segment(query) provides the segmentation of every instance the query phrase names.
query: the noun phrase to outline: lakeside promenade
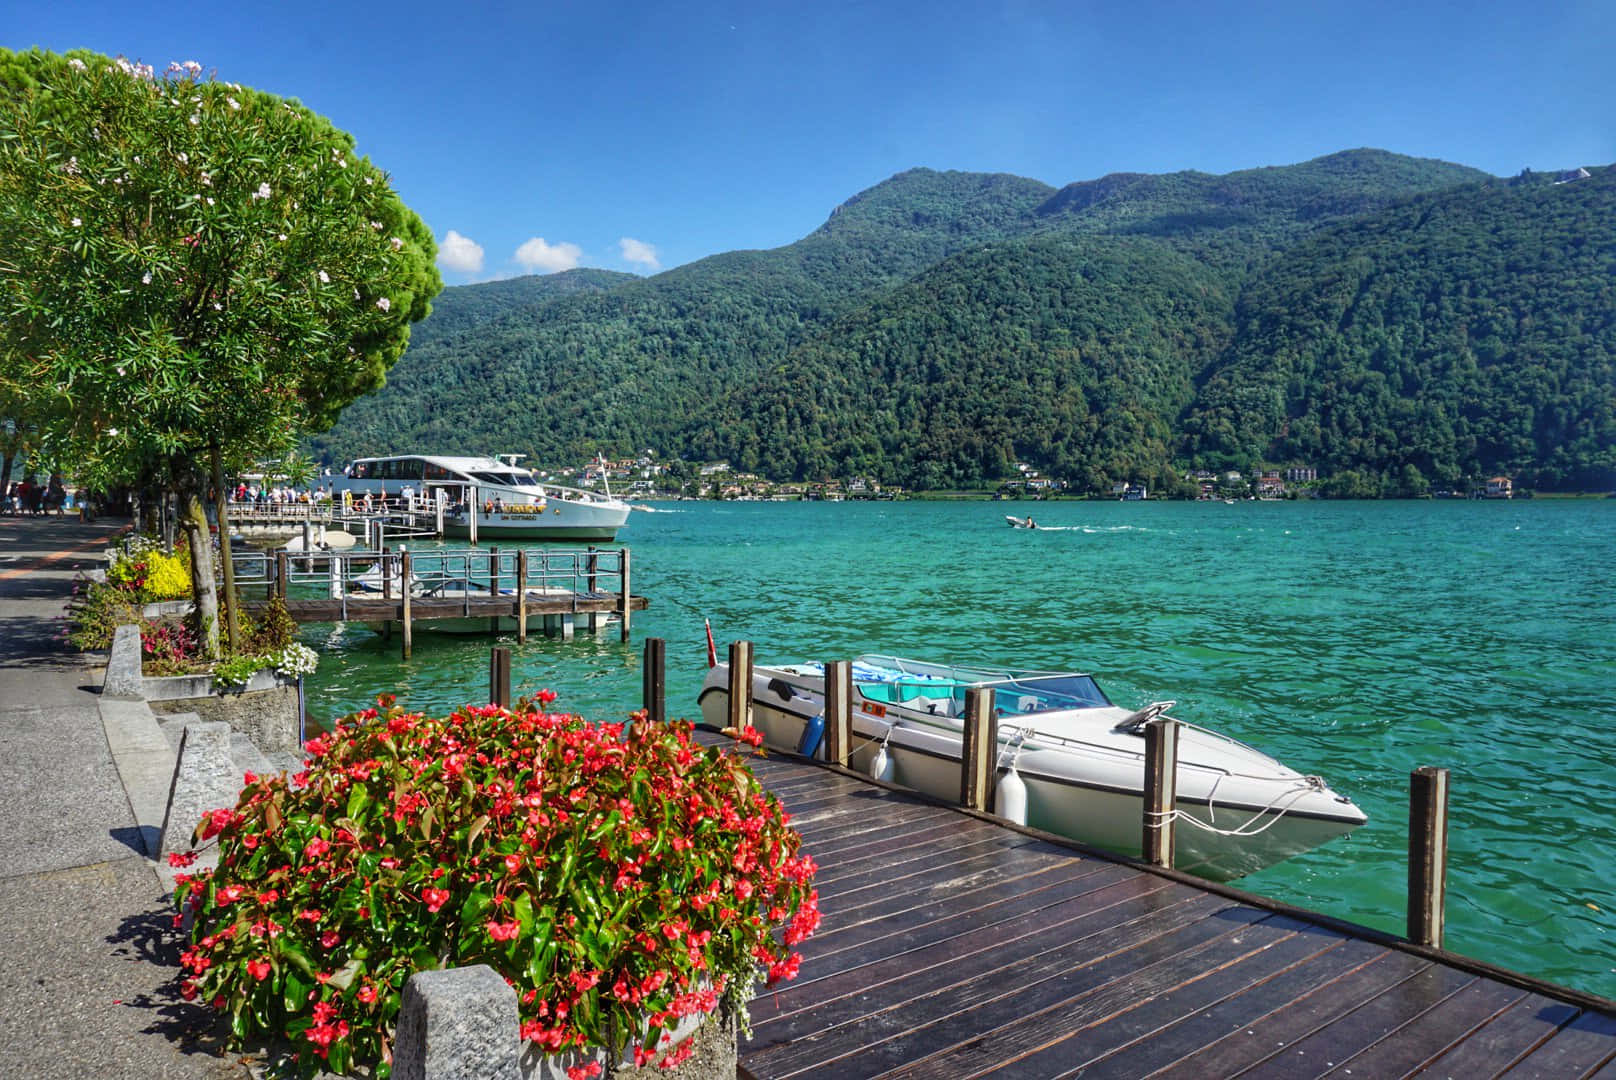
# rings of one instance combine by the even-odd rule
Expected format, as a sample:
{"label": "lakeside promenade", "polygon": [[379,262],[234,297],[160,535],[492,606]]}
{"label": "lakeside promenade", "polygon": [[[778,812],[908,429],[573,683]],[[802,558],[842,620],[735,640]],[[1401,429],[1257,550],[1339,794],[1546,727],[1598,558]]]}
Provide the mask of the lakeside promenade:
{"label": "lakeside promenade", "polygon": [[100,565],[100,553],[125,526],[120,520],[82,524],[72,517],[0,517],[0,1071],[0,1078],[79,1080],[86,1077],[243,1078],[251,1074],[235,1057],[219,1057],[212,1010],[183,1002],[174,992],[178,943],[155,864],[144,855],[141,833],[112,756],[98,703],[102,674],[99,657],[77,655],[57,639],[76,573]]}

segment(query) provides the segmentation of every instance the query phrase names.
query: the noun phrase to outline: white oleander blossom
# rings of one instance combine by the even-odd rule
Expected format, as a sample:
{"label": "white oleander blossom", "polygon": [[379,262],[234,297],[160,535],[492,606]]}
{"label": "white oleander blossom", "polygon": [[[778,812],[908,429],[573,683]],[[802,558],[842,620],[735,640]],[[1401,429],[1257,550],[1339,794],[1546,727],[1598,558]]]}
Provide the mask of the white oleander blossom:
{"label": "white oleander blossom", "polygon": [[141,280],[143,285],[147,285],[151,284],[153,277],[152,273],[148,270],[143,275]]}
{"label": "white oleander blossom", "polygon": [[82,72],[87,70],[86,65],[80,60],[76,58],[71,58],[68,62],[70,67],[74,70]]}
{"label": "white oleander blossom", "polygon": [[74,227],[82,227],[82,219],[78,217],[73,217],[71,220],[71,225]]}
{"label": "white oleander blossom", "polygon": [[390,238],[389,242],[395,252],[401,250],[403,243],[401,238],[395,236]]}
{"label": "white oleander blossom", "polygon": [[240,103],[233,97],[227,96],[227,103],[232,111],[238,111],[241,107]]}
{"label": "white oleander blossom", "polygon": [[328,273],[322,269],[318,271],[318,277],[322,284],[328,284],[330,280]]}
{"label": "white oleander blossom", "polygon": [[250,197],[255,200],[260,199],[269,199],[272,194],[270,186],[267,182],[262,182],[254,193]]}
{"label": "white oleander blossom", "polygon": [[376,306],[382,311],[387,313],[390,309],[391,303],[389,298],[384,297],[376,300]]}

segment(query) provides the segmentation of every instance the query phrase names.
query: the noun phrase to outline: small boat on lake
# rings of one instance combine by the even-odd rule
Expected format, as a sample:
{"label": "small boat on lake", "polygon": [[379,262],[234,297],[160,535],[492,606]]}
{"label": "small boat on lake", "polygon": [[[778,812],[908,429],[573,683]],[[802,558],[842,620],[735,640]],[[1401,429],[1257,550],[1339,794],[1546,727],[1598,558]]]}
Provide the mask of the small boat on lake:
{"label": "small boat on lake", "polygon": [[1006,521],[1012,528],[1023,529],[1036,529],[1037,527],[1034,521],[1030,516],[1023,518],[1010,515],[1006,515]]}
{"label": "small boat on lake", "polygon": [[[993,689],[999,748],[997,767],[1001,797],[1024,787],[1023,812],[1014,814],[1014,794],[995,810],[1022,823],[1127,855],[1141,852],[1145,724],[1176,704],[1158,701],[1136,711],[1113,704],[1089,674],[951,665],[866,654],[853,662],[852,767],[941,798],[958,798],[965,694],[972,688]],[[1367,821],[1362,810],[1317,777],[1303,774],[1234,739],[1185,723],[1179,731],[1174,866],[1214,880],[1235,879],[1346,834]],[[753,667],[754,724],[769,747],[823,757],[824,671],[819,663]],[[722,730],[729,714],[728,666],[714,665],[698,697],[705,726]]]}
{"label": "small boat on lake", "polygon": [[333,490],[339,500],[347,492],[349,501],[367,496],[395,501],[406,495],[430,505],[442,501],[445,506],[444,531],[448,537],[468,537],[474,518],[479,538],[612,540],[628,519],[629,505],[609,495],[545,481],[517,464],[523,455],[507,454],[501,458],[409,455],[355,459],[341,476],[333,479]]}

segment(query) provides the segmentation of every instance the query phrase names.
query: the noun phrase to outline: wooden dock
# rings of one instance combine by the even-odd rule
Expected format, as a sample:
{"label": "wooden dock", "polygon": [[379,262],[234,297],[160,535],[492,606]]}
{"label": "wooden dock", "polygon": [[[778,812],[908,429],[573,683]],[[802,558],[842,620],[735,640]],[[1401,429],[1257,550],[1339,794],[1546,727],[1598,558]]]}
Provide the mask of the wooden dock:
{"label": "wooden dock", "polygon": [[789,1077],[1169,1077],[1190,1080],[1212,1077],[1563,1077],[1616,1076],[1616,1003],[1168,870],[1090,851],[1077,844],[876,783],[855,773],[788,755],[754,758],[755,774],[784,801],[816,862],[823,925],[803,946],[799,978],[761,991],[751,1004],[753,1038],[740,1044],[741,1074],[760,1080]]}
{"label": "wooden dock", "polygon": [[631,593],[630,550],[594,548],[580,551],[487,549],[407,551],[356,550],[301,553],[233,552],[233,575],[249,610],[261,610],[277,600],[298,623],[357,621],[401,630],[404,658],[409,658],[415,626],[456,623],[456,633],[485,618],[489,633],[513,632],[524,642],[531,626],[570,639],[579,618],[591,633],[616,620],[623,640],[629,640],[632,612],[648,608],[648,598]]}

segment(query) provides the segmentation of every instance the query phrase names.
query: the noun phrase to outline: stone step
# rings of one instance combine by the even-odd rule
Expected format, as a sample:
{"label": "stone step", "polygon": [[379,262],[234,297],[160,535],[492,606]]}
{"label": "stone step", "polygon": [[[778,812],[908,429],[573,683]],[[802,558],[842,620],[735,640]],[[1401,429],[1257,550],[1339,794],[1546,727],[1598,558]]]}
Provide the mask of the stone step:
{"label": "stone step", "polygon": [[284,771],[290,776],[294,776],[303,771],[304,767],[304,759],[303,755],[289,751],[273,751],[265,754],[269,762],[272,772]]}
{"label": "stone step", "polygon": [[230,738],[230,748],[231,756],[241,773],[251,772],[258,776],[268,775],[276,771],[273,765],[251,740],[250,736],[240,732],[233,732]]}
{"label": "stone step", "polygon": [[165,715],[160,717],[157,722],[169,744],[176,754],[179,749],[184,727],[188,724],[201,723],[202,719],[200,715],[194,712],[184,712]]}

